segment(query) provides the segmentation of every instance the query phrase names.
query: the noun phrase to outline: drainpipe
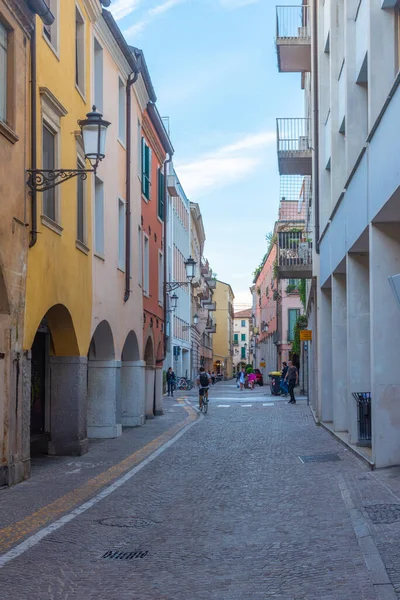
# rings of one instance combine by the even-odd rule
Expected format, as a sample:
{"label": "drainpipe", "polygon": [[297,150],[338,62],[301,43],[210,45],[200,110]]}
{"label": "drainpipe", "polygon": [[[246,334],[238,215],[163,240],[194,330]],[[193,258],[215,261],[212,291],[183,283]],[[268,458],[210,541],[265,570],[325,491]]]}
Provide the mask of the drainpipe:
{"label": "drainpipe", "polygon": [[172,162],[172,155],[169,155],[169,157],[164,163],[164,287],[163,291],[164,313],[164,354],[163,361],[165,360],[167,353],[167,293],[166,289],[167,275],[167,220],[168,216],[167,193],[167,165]]}
{"label": "drainpipe", "polygon": [[[31,169],[34,170],[37,168],[37,97],[36,93],[37,77],[36,41],[36,25],[34,25],[32,31],[30,40],[31,60],[31,132]],[[29,247],[31,248],[37,243],[37,193],[34,189],[30,191],[31,199],[31,237]]]}
{"label": "drainpipe", "polygon": [[48,5],[45,0],[28,0],[28,4],[31,10],[41,18],[42,22],[46,25],[52,25],[55,19]]}
{"label": "drainpipe", "polygon": [[312,73],[313,85],[313,126],[314,148],[314,173],[313,192],[315,211],[314,209],[315,227],[316,253],[319,254],[320,250],[320,217],[319,194],[319,107],[318,78],[318,31],[317,8],[317,0],[313,0],[313,30],[312,34],[313,46]]}
{"label": "drainpipe", "polygon": [[126,87],[126,109],[127,113],[126,124],[126,142],[127,146],[126,151],[126,211],[125,215],[126,219],[125,230],[126,230],[125,237],[125,287],[124,302],[126,303],[130,296],[131,252],[131,86],[137,81],[139,74],[139,70],[132,75],[129,76]]}

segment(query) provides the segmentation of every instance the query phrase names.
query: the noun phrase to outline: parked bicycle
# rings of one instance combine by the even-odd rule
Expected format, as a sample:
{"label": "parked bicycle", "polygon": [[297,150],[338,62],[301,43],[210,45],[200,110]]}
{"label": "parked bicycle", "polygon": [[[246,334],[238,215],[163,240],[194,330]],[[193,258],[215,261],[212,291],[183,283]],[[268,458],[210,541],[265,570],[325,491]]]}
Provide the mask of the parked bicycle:
{"label": "parked bicycle", "polygon": [[178,379],[177,384],[177,389],[180,390],[190,390],[193,388],[193,384],[192,380],[188,379],[184,377],[182,377]]}

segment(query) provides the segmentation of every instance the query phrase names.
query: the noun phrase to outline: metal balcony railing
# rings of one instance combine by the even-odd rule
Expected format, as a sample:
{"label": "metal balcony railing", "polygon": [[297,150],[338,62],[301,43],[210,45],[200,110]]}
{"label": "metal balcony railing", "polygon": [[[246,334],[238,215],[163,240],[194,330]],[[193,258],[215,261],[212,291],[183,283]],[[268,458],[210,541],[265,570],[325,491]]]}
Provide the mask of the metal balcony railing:
{"label": "metal balcony railing", "polygon": [[289,153],[293,154],[310,151],[311,147],[310,132],[310,118],[277,118],[277,145],[278,153]]}
{"label": "metal balcony railing", "polygon": [[306,231],[284,231],[278,233],[278,266],[285,268],[302,267],[310,270],[312,266],[312,243],[310,239],[306,237]]}
{"label": "metal balcony railing", "polygon": [[298,5],[294,6],[276,6],[276,35],[277,39],[281,38],[286,39],[293,39],[310,40],[310,9],[308,5]]}

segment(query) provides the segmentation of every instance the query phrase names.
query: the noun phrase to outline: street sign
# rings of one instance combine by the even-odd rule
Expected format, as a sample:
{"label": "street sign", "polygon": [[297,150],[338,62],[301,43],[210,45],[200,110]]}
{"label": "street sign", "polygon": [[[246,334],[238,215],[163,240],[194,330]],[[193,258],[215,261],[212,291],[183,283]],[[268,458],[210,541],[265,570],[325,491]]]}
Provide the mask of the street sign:
{"label": "street sign", "polygon": [[312,330],[308,330],[304,329],[306,330],[300,330],[300,341],[312,341]]}
{"label": "street sign", "polygon": [[260,362],[260,367],[265,367],[266,365],[266,363],[264,362]]}

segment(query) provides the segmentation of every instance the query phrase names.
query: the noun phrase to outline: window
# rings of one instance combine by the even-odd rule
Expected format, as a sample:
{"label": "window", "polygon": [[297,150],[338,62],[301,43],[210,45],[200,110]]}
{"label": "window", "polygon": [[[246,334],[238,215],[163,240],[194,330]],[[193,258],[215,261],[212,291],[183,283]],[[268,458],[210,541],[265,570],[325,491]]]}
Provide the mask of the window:
{"label": "window", "polygon": [[142,172],[142,192],[147,199],[150,200],[151,180],[151,151],[150,147],[146,144],[145,140],[142,136],[141,158]]}
{"label": "window", "polygon": [[121,142],[125,145],[126,133],[126,101],[125,86],[122,80],[119,77],[118,82],[119,82],[118,119],[118,137]]}
{"label": "window", "polygon": [[[85,230],[85,200],[84,181],[80,176],[77,179],[77,240],[85,244],[86,239]],[[77,165],[78,169],[84,169],[85,165],[79,161]]]}
{"label": "window", "polygon": [[293,341],[294,339],[294,332],[297,319],[300,314],[300,310],[298,309],[289,309],[288,312],[288,341]]}
{"label": "window", "polygon": [[163,283],[164,281],[164,271],[163,273],[164,265],[163,256],[162,252],[159,251],[158,272],[158,285],[159,283],[158,289],[159,287],[158,294],[158,300],[160,305],[163,305],[163,301],[164,287]]}
{"label": "window", "polygon": [[84,20],[77,6],[75,12],[75,23],[76,27],[75,34],[75,70],[76,68],[75,81],[76,85],[81,93],[84,94],[85,90],[85,75],[84,71],[85,59],[84,51],[85,53],[84,26]]}
{"label": "window", "polygon": [[7,67],[8,57],[8,33],[5,27],[0,22],[0,120],[4,122],[7,120],[7,85],[8,71]]}
{"label": "window", "polygon": [[164,175],[162,171],[162,168],[158,168],[158,215],[161,220],[164,221],[165,212],[164,211],[165,204],[164,201]]}
{"label": "window", "polygon": [[238,335],[236,332],[234,335],[234,344],[238,344]]}
{"label": "window", "polygon": [[124,202],[120,199],[118,199],[118,267],[121,271],[125,269],[125,206]]}
{"label": "window", "polygon": [[145,295],[149,296],[149,239],[147,235],[144,235],[143,246],[143,291]]}
{"label": "window", "polygon": [[95,221],[94,242],[95,252],[100,255],[104,257],[104,186],[102,181],[96,177],[95,182]]}
{"label": "window", "polygon": [[243,334],[242,332],[241,337],[241,341],[244,341],[242,342],[246,341],[246,334]]}
{"label": "window", "polygon": [[103,49],[95,38],[94,43],[94,103],[98,111],[102,113],[103,111]]}
{"label": "window", "polygon": [[246,325],[246,321],[245,320],[241,320],[241,327],[245,327]]}
{"label": "window", "polygon": [[[56,136],[53,131],[51,131],[47,125],[43,125],[42,134],[42,159],[43,169],[48,170],[53,170],[55,167],[55,146]],[[43,214],[55,222],[56,220],[56,199],[55,188],[44,191],[43,194]]]}
{"label": "window", "polygon": [[142,286],[143,280],[143,239],[141,227],[139,225],[138,230],[138,283],[141,287]]}
{"label": "window", "polygon": [[59,0],[44,0],[55,18],[53,25],[43,25],[43,34],[45,39],[51,46],[54,51],[58,53],[58,4]]}
{"label": "window", "polygon": [[246,349],[247,348],[243,347],[241,349],[241,359],[246,359]]}

